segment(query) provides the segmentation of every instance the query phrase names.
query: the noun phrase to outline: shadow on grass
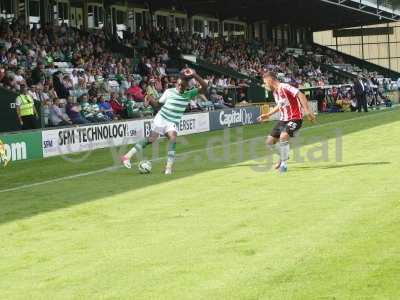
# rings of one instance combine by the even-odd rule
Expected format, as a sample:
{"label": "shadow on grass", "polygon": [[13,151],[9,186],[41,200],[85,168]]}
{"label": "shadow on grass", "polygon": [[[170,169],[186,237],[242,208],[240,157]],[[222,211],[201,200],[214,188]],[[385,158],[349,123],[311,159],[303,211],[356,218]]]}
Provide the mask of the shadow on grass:
{"label": "shadow on grass", "polygon": [[[43,213],[129,192],[151,186],[185,178],[197,173],[206,172],[221,168],[227,168],[239,163],[252,159],[247,153],[241,160],[213,162],[208,161],[206,155],[196,156],[194,160],[187,160],[183,162],[177,162],[177,172],[171,177],[167,177],[161,174],[163,160],[154,164],[154,172],[149,176],[139,176],[135,171],[122,169],[97,174],[19,190],[12,192],[0,193],[0,223],[26,218]],[[0,188],[3,189],[52,179],[110,167],[113,161],[108,150],[101,150],[94,153],[80,164],[72,164],[60,158],[22,162],[11,167],[11,172],[0,174]],[[399,120],[398,114],[377,112],[370,114],[368,118],[357,118],[348,122],[340,123],[338,121],[355,118],[354,114],[342,114],[322,116],[319,124],[334,122],[334,124],[304,130],[303,137],[323,136],[328,139],[335,138],[337,133],[336,129],[340,129],[343,135],[366,130],[378,126],[395,122]],[[178,147],[178,153],[204,149],[209,138],[219,138],[223,141],[223,132],[211,132],[205,134],[195,135],[187,137],[188,144]],[[247,139],[264,136],[269,132],[274,123],[273,122],[265,126],[248,126],[243,128],[243,138]],[[389,162],[371,162],[373,163],[345,164],[334,164],[326,166],[320,166],[321,169],[330,169],[371,165],[385,165]],[[262,155],[264,150],[263,142],[261,138],[257,154]],[[319,167],[295,167],[301,170],[314,169]],[[151,148],[146,152],[151,154]],[[306,140],[304,145],[308,145]],[[197,158],[198,162],[194,163]]]}
{"label": "shadow on grass", "polygon": [[[372,162],[344,164],[337,163],[337,164],[322,165],[315,163],[315,164],[309,162],[307,163],[312,165],[308,166],[300,166],[296,165],[290,166],[289,162],[290,173],[292,173],[307,170],[325,170],[336,169],[356,167],[371,166],[380,166],[392,164],[389,162]],[[226,169],[235,168],[250,167],[256,170],[265,170],[261,172],[270,172],[275,171],[274,166],[275,164],[267,166],[265,163],[248,163],[244,164],[240,164],[228,166],[225,166]]]}
{"label": "shadow on grass", "polygon": [[343,164],[337,163],[339,164],[322,165],[308,166],[296,166],[294,169],[308,170],[317,169],[327,170],[332,169],[349,168],[354,167],[373,166],[380,166],[392,164],[389,162],[364,162],[362,163],[357,163]]}

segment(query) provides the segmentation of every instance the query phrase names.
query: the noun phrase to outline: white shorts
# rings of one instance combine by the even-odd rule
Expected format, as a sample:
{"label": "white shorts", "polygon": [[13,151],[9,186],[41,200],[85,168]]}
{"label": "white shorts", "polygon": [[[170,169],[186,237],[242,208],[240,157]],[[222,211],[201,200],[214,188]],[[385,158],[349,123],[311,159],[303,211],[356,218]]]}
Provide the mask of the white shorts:
{"label": "white shorts", "polygon": [[154,124],[153,131],[161,135],[165,135],[168,132],[177,132],[177,128],[176,124],[165,119],[159,114],[158,113],[154,119],[153,124]]}

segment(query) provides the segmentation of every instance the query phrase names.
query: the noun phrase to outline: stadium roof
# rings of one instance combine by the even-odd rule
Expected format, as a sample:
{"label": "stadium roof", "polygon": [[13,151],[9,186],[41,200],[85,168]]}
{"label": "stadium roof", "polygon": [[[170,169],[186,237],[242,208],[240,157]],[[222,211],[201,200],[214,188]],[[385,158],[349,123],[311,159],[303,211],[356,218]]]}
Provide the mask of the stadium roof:
{"label": "stadium roof", "polygon": [[149,1],[133,0],[127,0],[131,3],[147,3],[154,10],[173,7],[178,10],[186,11],[189,15],[200,14],[206,14],[222,19],[236,18],[247,21],[253,21],[266,20],[275,25],[280,24],[291,24],[308,27],[314,30],[319,30],[367,25],[400,20],[400,11],[393,8],[393,3],[400,2],[399,0],[286,0],[174,0],[153,0]]}

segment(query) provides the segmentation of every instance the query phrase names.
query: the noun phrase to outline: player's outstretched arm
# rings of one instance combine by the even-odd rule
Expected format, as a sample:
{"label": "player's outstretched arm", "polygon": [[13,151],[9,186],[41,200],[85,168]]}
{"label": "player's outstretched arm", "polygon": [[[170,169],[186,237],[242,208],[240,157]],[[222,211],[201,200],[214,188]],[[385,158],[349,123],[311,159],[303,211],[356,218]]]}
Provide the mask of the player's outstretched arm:
{"label": "player's outstretched arm", "polygon": [[264,122],[268,121],[269,118],[273,115],[279,111],[279,106],[275,106],[277,107],[274,107],[274,109],[265,114],[260,115],[257,119],[258,122]]}
{"label": "player's outstretched arm", "polygon": [[301,92],[299,92],[297,96],[306,115],[308,119],[311,123],[315,123],[316,121],[316,117],[314,113],[312,111],[309,104],[308,100],[305,95]]}
{"label": "player's outstretched arm", "polygon": [[207,90],[208,86],[207,84],[202,77],[200,77],[196,72],[194,75],[194,79],[195,78],[198,83],[199,81],[199,83],[201,87],[199,91],[200,94],[205,94]]}
{"label": "player's outstretched arm", "polygon": [[199,89],[199,93],[202,94],[204,94],[207,90],[208,86],[206,82],[205,82],[203,78],[198,75],[195,70],[191,69],[186,69],[185,71],[184,69],[184,73],[188,78],[192,77],[200,84],[201,88]]}

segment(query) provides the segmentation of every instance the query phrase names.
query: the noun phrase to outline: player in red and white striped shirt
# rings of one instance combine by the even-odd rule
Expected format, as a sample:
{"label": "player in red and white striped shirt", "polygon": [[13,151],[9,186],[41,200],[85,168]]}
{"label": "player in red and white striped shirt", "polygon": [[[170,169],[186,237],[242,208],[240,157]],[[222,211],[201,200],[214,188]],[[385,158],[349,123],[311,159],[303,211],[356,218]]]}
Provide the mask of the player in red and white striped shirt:
{"label": "player in red and white striped shirt", "polygon": [[289,158],[289,152],[290,148],[289,143],[289,138],[294,136],[294,133],[301,128],[303,121],[303,112],[313,124],[317,118],[311,110],[306,96],[296,88],[288,84],[282,83],[278,80],[275,74],[269,72],[263,75],[263,79],[266,89],[272,91],[277,106],[272,110],[266,114],[261,115],[258,119],[259,122],[266,122],[270,117],[276,113],[280,112],[280,120],[273,129],[266,142],[269,147],[271,147],[279,142],[279,150],[280,160],[276,166],[276,168],[282,173],[287,171],[287,162]]}

